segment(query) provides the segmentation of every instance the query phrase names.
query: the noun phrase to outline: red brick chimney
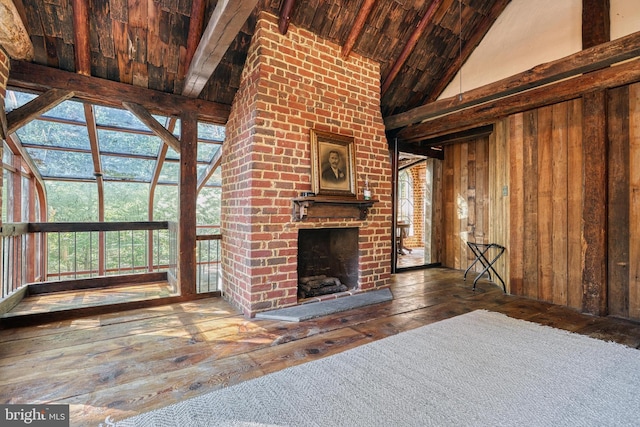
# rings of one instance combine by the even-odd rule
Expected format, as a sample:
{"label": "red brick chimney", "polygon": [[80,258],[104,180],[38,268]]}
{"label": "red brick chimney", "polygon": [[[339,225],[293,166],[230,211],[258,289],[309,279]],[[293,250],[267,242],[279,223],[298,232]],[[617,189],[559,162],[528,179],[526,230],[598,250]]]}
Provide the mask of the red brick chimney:
{"label": "red brick chimney", "polygon": [[[348,292],[361,292],[388,286],[391,272],[391,221],[392,217],[391,168],[384,126],[380,110],[380,72],[378,63],[355,54],[342,60],[339,46],[292,25],[285,36],[279,34],[276,16],[264,13],[259,18],[227,126],[227,139],[223,145],[222,184],[222,251],[225,297],[249,318],[259,312],[298,304],[297,285],[298,230],[313,228],[358,228],[358,278],[356,287]],[[297,222],[292,215],[292,200],[303,192],[312,191],[311,129],[354,137],[355,173],[359,198],[366,178],[376,201],[366,218],[307,218]]]}

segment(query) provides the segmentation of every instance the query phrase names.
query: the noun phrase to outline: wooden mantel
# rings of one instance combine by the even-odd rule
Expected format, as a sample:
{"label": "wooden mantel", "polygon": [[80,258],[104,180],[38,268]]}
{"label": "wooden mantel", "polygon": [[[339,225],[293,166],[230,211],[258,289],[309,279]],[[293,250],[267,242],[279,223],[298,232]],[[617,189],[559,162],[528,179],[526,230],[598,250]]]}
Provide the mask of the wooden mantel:
{"label": "wooden mantel", "polygon": [[372,199],[368,200],[355,198],[328,196],[315,196],[311,197],[301,197],[293,199],[293,216],[295,221],[301,221],[307,218],[357,218],[364,221],[367,218],[369,210],[378,200]]}

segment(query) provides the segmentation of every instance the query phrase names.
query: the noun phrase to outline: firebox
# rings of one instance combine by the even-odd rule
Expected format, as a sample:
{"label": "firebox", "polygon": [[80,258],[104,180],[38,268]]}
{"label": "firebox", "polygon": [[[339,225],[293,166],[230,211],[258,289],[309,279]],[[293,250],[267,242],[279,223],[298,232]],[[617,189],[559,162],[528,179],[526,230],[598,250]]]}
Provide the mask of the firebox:
{"label": "firebox", "polygon": [[298,261],[297,265],[298,279],[298,298],[302,299],[355,289],[358,287],[359,254],[358,246],[359,228],[332,228],[300,229],[298,235]]}

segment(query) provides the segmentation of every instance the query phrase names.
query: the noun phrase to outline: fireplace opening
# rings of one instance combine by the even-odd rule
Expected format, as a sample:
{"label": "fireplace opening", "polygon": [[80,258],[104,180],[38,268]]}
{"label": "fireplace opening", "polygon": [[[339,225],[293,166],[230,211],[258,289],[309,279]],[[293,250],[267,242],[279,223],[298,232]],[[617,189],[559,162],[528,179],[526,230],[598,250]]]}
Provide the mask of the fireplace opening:
{"label": "fireplace opening", "polygon": [[358,284],[359,255],[358,250],[359,228],[322,228],[320,229],[300,229],[298,235],[298,297],[301,299],[356,289]]}

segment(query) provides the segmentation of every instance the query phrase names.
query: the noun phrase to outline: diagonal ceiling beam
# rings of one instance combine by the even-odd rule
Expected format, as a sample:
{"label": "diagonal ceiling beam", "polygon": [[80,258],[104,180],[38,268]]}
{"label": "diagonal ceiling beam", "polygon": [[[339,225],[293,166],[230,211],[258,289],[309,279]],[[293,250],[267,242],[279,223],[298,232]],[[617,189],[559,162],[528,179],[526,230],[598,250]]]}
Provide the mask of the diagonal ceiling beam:
{"label": "diagonal ceiling beam", "polygon": [[287,33],[289,25],[291,18],[291,13],[295,5],[295,0],[284,0],[281,6],[278,23],[278,27],[281,34],[284,35]]}
{"label": "diagonal ceiling beam", "polygon": [[422,96],[422,103],[434,101],[446,88],[482,40],[492,25],[504,10],[511,0],[498,0],[493,5],[488,14],[482,20],[471,36],[466,42],[461,52],[457,57],[454,63],[447,69],[434,88],[428,96]]}
{"label": "diagonal ceiling beam", "polygon": [[88,3],[86,0],[72,0],[73,16],[74,47],[75,55],[75,62],[76,72],[83,75],[91,76],[90,38],[89,33],[90,29]]}
{"label": "diagonal ceiling beam", "polygon": [[258,0],[219,0],[200,41],[185,77],[184,87],[182,93],[185,97],[197,98],[217,67],[228,48],[231,44],[257,4]]}
{"label": "diagonal ceiling beam", "polygon": [[204,186],[214,172],[219,166],[221,162],[222,158],[222,146],[217,151],[212,158],[203,175],[198,179],[197,188],[198,193]]}
{"label": "diagonal ceiling beam", "polygon": [[368,17],[376,2],[376,0],[365,0],[359,11],[353,26],[352,27],[346,41],[342,48],[342,57],[346,59],[350,55],[351,51],[363,29]]}
{"label": "diagonal ceiling beam", "polygon": [[141,105],[129,102],[123,102],[123,106],[137,117],[142,122],[150,128],[161,140],[172,148],[178,153],[180,153],[180,141],[160,123],[143,107]]}
{"label": "diagonal ceiling beam", "polygon": [[72,98],[75,92],[58,89],[50,89],[50,90],[28,102],[27,104],[15,109],[7,114],[7,127],[9,135],[16,131],[45,112],[58,105],[63,101]]}
{"label": "diagonal ceiling beam", "polygon": [[414,32],[410,36],[408,41],[401,53],[392,66],[381,87],[381,94],[383,97],[386,92],[399,73],[402,67],[414,49],[419,39],[422,35],[440,5],[442,4],[443,0],[433,0],[430,5],[425,14],[420,21]]}

